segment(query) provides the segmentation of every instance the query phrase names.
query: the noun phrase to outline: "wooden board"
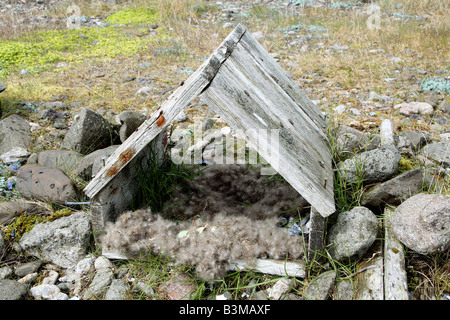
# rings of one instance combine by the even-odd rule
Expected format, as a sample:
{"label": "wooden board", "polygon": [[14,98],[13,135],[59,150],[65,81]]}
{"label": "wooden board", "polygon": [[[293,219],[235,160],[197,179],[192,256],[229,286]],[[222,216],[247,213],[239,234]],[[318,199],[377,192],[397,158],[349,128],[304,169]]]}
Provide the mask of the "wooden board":
{"label": "wooden board", "polygon": [[[228,58],[222,65],[208,88],[201,95],[202,100],[225,120],[231,128],[244,131],[246,140],[251,148],[255,149],[281,175],[325,218],[335,212],[331,152],[325,132],[325,121],[318,110],[268,54],[260,46],[249,33],[245,33]],[[261,139],[261,133],[266,131],[269,136],[273,130],[278,130],[279,136],[278,142],[270,141],[270,145],[264,145],[264,139]]]}
{"label": "wooden board", "polygon": [[105,165],[84,189],[85,194],[91,198],[103,189],[127,164],[159,134],[164,130],[171,121],[195,98],[208,86],[216,74],[222,64],[231,53],[238,42],[246,30],[243,26],[239,25],[233,31],[222,43],[211,56],[208,60],[203,63],[186,81],[183,86],[179,87],[158,109],[154,114],[139,127],[107,160]]}
{"label": "wooden board", "polygon": [[[83,190],[90,199],[98,193],[150,142],[195,98],[200,95],[210,108],[217,112],[233,129],[245,132],[245,138],[250,147],[254,149],[277,171],[325,218],[335,212],[333,189],[333,173],[331,165],[331,153],[326,134],[326,122],[320,111],[287,75],[242,25],[238,25],[204,64],[186,81],[184,85],[176,90],[161,107],[108,158],[105,166]],[[275,139],[264,140],[264,133],[272,137],[273,131]]]}

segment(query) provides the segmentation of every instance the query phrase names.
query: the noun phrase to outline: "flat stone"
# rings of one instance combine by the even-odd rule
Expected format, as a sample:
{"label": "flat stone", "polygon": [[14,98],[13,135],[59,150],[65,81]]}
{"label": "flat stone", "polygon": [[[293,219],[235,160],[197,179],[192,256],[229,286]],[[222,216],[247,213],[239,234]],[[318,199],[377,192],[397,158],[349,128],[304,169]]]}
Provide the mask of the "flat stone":
{"label": "flat stone", "polygon": [[276,300],[280,300],[290,289],[293,283],[293,280],[288,278],[282,278],[275,283],[270,290],[269,297],[269,299]]}
{"label": "flat stone", "polygon": [[114,278],[113,271],[108,268],[103,268],[96,273],[91,283],[83,296],[84,301],[89,299],[101,297],[107,290],[111,283]]}
{"label": "flat stone", "polygon": [[428,144],[424,147],[421,149],[420,153],[424,155],[424,156],[437,162],[443,166],[445,167],[449,167],[450,165],[450,141],[446,140],[446,141],[439,142]]}
{"label": "flat stone", "polygon": [[25,149],[21,147],[16,147],[5,153],[1,154],[0,159],[3,163],[8,165],[13,163],[20,162],[22,163],[26,161],[31,154],[30,152]]}
{"label": "flat stone", "polygon": [[35,225],[31,231],[23,235],[19,242],[21,248],[27,253],[43,260],[50,261],[55,264],[64,268],[71,268],[76,266],[79,260],[85,257],[89,243],[91,232],[89,216],[84,212],[79,211],[68,216],[62,217],[51,222],[41,223]]}
{"label": "flat stone", "polygon": [[420,167],[415,169],[410,170],[396,177],[373,187],[364,193],[361,199],[361,205],[371,207],[381,207],[387,205],[398,205],[405,200],[421,191],[424,186],[428,184],[428,179],[425,178],[425,174]]}
{"label": "flat stone", "polygon": [[64,174],[64,172],[58,169],[45,167],[38,165],[24,165],[19,170],[17,174],[16,187],[19,192],[23,197],[46,201],[50,201],[56,204],[63,204],[67,201],[75,201],[78,197],[76,187],[72,180]]}
{"label": "flat stone", "polygon": [[395,147],[391,146],[382,146],[382,147],[369,151],[363,152],[338,164],[338,169],[341,176],[346,178],[349,183],[354,183],[361,179],[366,183],[381,182],[390,178],[398,171],[398,164],[401,159],[401,155]]}
{"label": "flat stone", "polygon": [[29,151],[31,147],[31,141],[32,137],[31,135],[30,126],[27,120],[18,115],[12,115],[0,121],[0,155],[10,151],[15,148],[19,147]]}
{"label": "flat stone", "polygon": [[75,151],[69,150],[45,150],[47,151],[40,152],[38,156],[38,163],[39,165],[51,168],[56,168],[62,170],[64,173],[69,174],[73,173],[79,162],[84,156],[80,153]]}
{"label": "flat stone", "polygon": [[36,260],[31,262],[25,263],[17,267],[14,272],[16,276],[21,277],[23,277],[27,275],[35,272],[39,269],[43,262],[40,260]]}

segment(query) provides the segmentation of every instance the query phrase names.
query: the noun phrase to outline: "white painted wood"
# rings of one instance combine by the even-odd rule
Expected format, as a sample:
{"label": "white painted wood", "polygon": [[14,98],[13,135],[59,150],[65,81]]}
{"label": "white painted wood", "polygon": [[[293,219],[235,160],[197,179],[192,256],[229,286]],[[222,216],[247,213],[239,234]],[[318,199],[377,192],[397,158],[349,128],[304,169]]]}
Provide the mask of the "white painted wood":
{"label": "white painted wood", "polygon": [[394,211],[386,207],[384,214],[385,239],[384,244],[384,300],[408,300],[408,293],[407,274],[405,268],[405,258],[402,244],[396,239],[391,229],[390,218],[393,212]]}
{"label": "white painted wood", "polygon": [[288,276],[293,277],[304,278],[306,274],[305,267],[305,263],[302,261],[287,261],[268,259],[258,259],[252,264],[250,264],[240,260],[230,262],[229,266],[229,270],[247,270],[245,271],[253,270],[261,273],[282,276]]}

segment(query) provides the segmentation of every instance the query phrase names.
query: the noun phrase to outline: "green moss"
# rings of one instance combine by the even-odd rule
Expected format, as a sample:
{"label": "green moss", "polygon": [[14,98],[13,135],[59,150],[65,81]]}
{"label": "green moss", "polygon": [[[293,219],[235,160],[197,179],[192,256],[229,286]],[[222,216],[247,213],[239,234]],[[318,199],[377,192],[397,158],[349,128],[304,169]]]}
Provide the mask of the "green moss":
{"label": "green moss", "polygon": [[51,222],[57,219],[62,217],[71,215],[74,212],[70,209],[66,208],[55,212],[51,215],[46,217],[43,221],[44,222]]}
{"label": "green moss", "polygon": [[113,58],[120,55],[125,56],[131,56],[139,52],[142,52],[153,46],[166,36],[164,27],[159,29],[158,36],[150,37],[138,37],[134,36],[124,28],[110,26],[99,28],[88,28],[38,31],[21,38],[0,42],[0,77],[4,77],[11,72],[24,69],[32,73],[37,73],[46,69],[51,69],[53,63],[60,62],[81,62],[86,58],[93,58],[97,57],[106,58]]}
{"label": "green moss", "polygon": [[18,241],[23,235],[28,232],[33,228],[35,224],[42,221],[42,217],[35,215],[28,216],[24,215],[21,215],[14,220],[12,224],[7,227],[4,233],[4,237],[6,241],[14,240]]}
{"label": "green moss", "polygon": [[159,14],[155,10],[149,9],[126,9],[113,14],[107,17],[105,21],[113,24],[151,24],[159,22]]}
{"label": "green moss", "polygon": [[413,169],[414,168],[412,160],[404,157],[402,157],[399,163],[398,168],[399,172],[405,172]]}

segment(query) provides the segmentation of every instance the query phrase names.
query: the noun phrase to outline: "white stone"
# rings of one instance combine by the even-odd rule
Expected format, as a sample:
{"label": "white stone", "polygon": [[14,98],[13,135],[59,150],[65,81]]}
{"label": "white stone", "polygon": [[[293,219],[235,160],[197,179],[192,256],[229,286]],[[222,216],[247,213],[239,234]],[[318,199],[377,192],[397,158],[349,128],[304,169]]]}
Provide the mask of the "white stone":
{"label": "white stone", "polygon": [[60,289],[55,285],[46,284],[42,284],[31,288],[30,291],[31,295],[36,299],[41,300],[39,299],[51,300],[55,298],[60,293]]}
{"label": "white stone", "polygon": [[280,298],[288,292],[292,285],[293,281],[292,279],[286,278],[282,278],[276,282],[274,286],[270,289],[269,298],[273,300],[280,300]]}
{"label": "white stone", "polygon": [[111,262],[106,257],[102,256],[100,256],[95,260],[94,265],[95,269],[98,270],[108,268],[112,268],[113,266]]}
{"label": "white stone", "polygon": [[18,161],[23,161],[27,159],[31,154],[30,152],[23,148],[19,147],[16,147],[1,155],[0,158],[5,164],[10,164],[14,163]]}

